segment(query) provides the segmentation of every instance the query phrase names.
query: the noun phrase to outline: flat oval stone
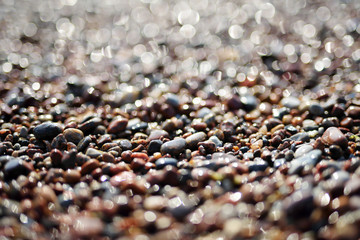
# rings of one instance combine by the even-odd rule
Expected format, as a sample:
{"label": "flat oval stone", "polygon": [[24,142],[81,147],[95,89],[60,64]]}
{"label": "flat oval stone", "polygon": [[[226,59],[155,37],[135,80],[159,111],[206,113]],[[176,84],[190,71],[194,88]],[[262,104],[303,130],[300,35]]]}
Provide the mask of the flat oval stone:
{"label": "flat oval stone", "polygon": [[74,225],[73,224],[74,230],[74,234],[79,237],[82,238],[90,238],[98,235],[103,231],[104,227],[104,225],[100,218],[85,216],[81,216],[76,219]]}
{"label": "flat oval stone", "polygon": [[107,132],[111,134],[116,134],[120,132],[125,130],[127,126],[128,122],[128,120],[124,118],[117,118],[113,120],[112,120],[109,125],[107,129]]}
{"label": "flat oval stone", "polygon": [[57,124],[52,122],[45,122],[41,124],[40,124],[34,128],[33,132],[36,138],[39,139],[51,140],[52,139],[62,132],[62,128]]}
{"label": "flat oval stone", "polygon": [[155,164],[157,169],[161,169],[168,165],[171,165],[177,167],[177,165],[178,161],[174,158],[161,158],[157,160],[156,160]]}
{"label": "flat oval stone", "polygon": [[291,161],[291,164],[288,173],[291,174],[297,174],[302,171],[303,168],[308,165],[308,166],[312,167],[316,165],[320,160],[322,155],[322,151],[318,149],[316,149],[310,151],[304,155],[295,159]]}
{"label": "flat oval stone", "polygon": [[317,116],[321,116],[324,112],[324,108],[318,103],[312,103],[309,107],[309,111],[312,115]]}
{"label": "flat oval stone", "polygon": [[204,141],[206,138],[206,134],[203,132],[199,132],[195,133],[191,135],[185,139],[186,143],[187,144],[189,148],[193,149],[194,148],[198,146],[196,145],[200,142]]}
{"label": "flat oval stone", "polygon": [[160,149],[163,143],[161,140],[154,140],[150,141],[150,142],[148,146],[148,153],[151,154],[155,153],[156,152],[160,152]]}
{"label": "flat oval stone", "polygon": [[245,95],[240,97],[240,102],[242,103],[243,107],[246,111],[250,111],[255,109],[256,108],[258,103],[257,101],[258,101],[256,97],[252,95]]}
{"label": "flat oval stone", "polygon": [[311,189],[301,189],[292,193],[291,195],[284,199],[283,204],[284,209],[285,213],[289,219],[295,220],[297,219],[309,217],[314,208],[314,203],[313,199],[314,199]]}
{"label": "flat oval stone", "polygon": [[298,148],[295,152],[294,157],[297,158],[302,156],[312,150],[313,150],[313,147],[311,145],[307,144],[304,144]]}
{"label": "flat oval stone", "polygon": [[88,148],[86,152],[86,155],[92,158],[96,158],[102,155],[102,152],[96,149],[92,148]]}
{"label": "flat oval stone", "polygon": [[86,121],[79,125],[79,129],[85,133],[90,133],[90,132],[95,130],[97,126],[98,127],[102,122],[102,119],[98,117],[94,117]]}
{"label": "flat oval stone", "polygon": [[310,140],[310,137],[308,133],[304,132],[300,132],[300,133],[295,134],[289,138],[292,140],[305,142]]}
{"label": "flat oval stone", "polygon": [[85,175],[89,173],[95,169],[99,167],[100,167],[100,162],[98,160],[94,159],[90,159],[90,160],[86,162],[82,165],[80,173],[83,175]]}
{"label": "flat oval stone", "polygon": [[31,164],[24,161],[18,158],[11,158],[5,165],[3,170],[5,179],[7,180],[16,179],[18,176],[23,175],[27,175],[33,170],[33,166]]}
{"label": "flat oval stone", "polygon": [[185,139],[181,138],[176,138],[176,139],[169,141],[163,144],[160,149],[162,154],[167,154],[167,153],[171,155],[177,155],[184,151],[186,146],[186,142]]}
{"label": "flat oval stone", "polygon": [[300,104],[300,100],[298,98],[291,96],[284,98],[281,100],[281,104],[286,107],[289,108],[294,109],[298,108]]}
{"label": "flat oval stone", "polygon": [[360,117],[360,107],[358,106],[350,106],[346,111],[347,116],[348,116],[355,119],[359,119]]}
{"label": "flat oval stone", "polygon": [[348,141],[344,134],[337,128],[335,127],[329,127],[324,133],[321,139],[324,144],[331,145],[337,145],[343,148],[346,148],[348,145]]}
{"label": "flat oval stone", "polygon": [[65,129],[63,133],[64,136],[68,142],[71,142],[77,145],[84,137],[84,135],[82,131],[78,129],[74,128],[67,128],[69,129]]}
{"label": "flat oval stone", "polygon": [[155,129],[157,130],[152,130],[148,138],[149,141],[158,139],[163,138],[167,138],[169,137],[169,133],[167,131],[163,130],[159,130]]}

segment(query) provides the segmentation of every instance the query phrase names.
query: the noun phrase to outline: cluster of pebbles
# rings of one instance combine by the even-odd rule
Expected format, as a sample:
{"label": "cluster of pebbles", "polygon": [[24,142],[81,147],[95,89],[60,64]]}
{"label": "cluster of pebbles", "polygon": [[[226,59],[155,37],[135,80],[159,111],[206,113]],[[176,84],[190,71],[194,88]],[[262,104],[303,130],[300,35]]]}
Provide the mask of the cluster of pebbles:
{"label": "cluster of pebbles", "polygon": [[78,1],[74,0],[50,1],[20,1],[3,0],[0,15],[0,206],[0,239],[242,239],[356,239],[360,237],[360,91],[359,59],[360,6],[356,1],[326,1],[323,5],[301,1],[215,1]]}

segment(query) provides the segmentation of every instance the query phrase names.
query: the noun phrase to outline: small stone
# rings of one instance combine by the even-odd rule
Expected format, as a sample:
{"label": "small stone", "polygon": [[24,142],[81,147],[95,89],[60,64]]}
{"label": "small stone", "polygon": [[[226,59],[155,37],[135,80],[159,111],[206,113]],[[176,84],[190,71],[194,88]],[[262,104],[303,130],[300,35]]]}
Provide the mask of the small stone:
{"label": "small stone", "polygon": [[258,105],[258,101],[256,97],[252,95],[245,95],[240,97],[240,102],[242,103],[243,107],[246,111],[250,111],[254,110],[257,106]]}
{"label": "small stone", "polygon": [[320,104],[315,102],[316,103],[312,103],[309,107],[309,111],[312,115],[316,116],[320,116],[323,115],[324,111],[324,109]]}
{"label": "small stone", "polygon": [[74,168],[76,165],[77,151],[73,149],[68,152],[65,152],[63,155],[61,163],[62,167],[64,170]]}
{"label": "small stone", "polygon": [[155,129],[157,130],[152,130],[149,136],[148,135],[148,140],[150,141],[163,138],[169,138],[169,133],[167,131],[163,130],[159,130]]}
{"label": "small stone", "polygon": [[176,219],[181,220],[185,218],[185,216],[189,214],[194,208],[196,204],[195,202],[191,200],[184,196],[177,196],[173,198],[172,197],[169,201],[168,199],[168,205],[167,209]]}
{"label": "small stone", "polygon": [[53,139],[51,143],[51,147],[54,149],[65,150],[67,150],[67,141],[65,137],[65,136],[61,133],[59,134],[54,138]]}
{"label": "small stone", "polygon": [[92,148],[88,148],[86,152],[86,155],[92,158],[96,158],[102,155],[102,152],[99,150]]}
{"label": "small stone", "polygon": [[314,167],[320,160],[322,155],[322,151],[318,149],[316,149],[306,153],[306,154],[291,161],[291,164],[289,169],[288,172],[291,176],[291,174],[296,174],[300,173],[305,166]]}
{"label": "small stone", "polygon": [[64,176],[64,180],[68,183],[73,184],[79,182],[81,178],[81,175],[79,171],[72,169],[67,169],[69,170],[65,171]]}
{"label": "small stone", "polygon": [[128,120],[124,118],[117,118],[113,120],[112,120],[109,125],[107,129],[107,132],[110,134],[116,134],[121,132],[125,130],[127,126],[128,122]]}
{"label": "small stone", "polygon": [[18,176],[23,175],[27,176],[30,172],[34,170],[32,164],[26,162],[18,158],[16,158],[10,157],[8,162],[5,164],[3,172],[4,172],[4,176],[6,180],[16,179]]}
{"label": "small stone", "polygon": [[50,153],[50,155],[51,161],[54,167],[59,167],[61,164],[62,157],[63,155],[61,151],[57,149],[53,149]]}
{"label": "small stone", "polygon": [[88,134],[95,130],[97,126],[98,127],[102,122],[102,119],[98,117],[94,117],[80,124],[78,128],[83,132],[83,133]]}
{"label": "small stone", "polygon": [[344,191],[344,195],[350,195],[359,194],[360,192],[360,178],[357,177],[356,179],[355,177],[351,179],[345,184]]}
{"label": "small stone", "polygon": [[350,106],[346,111],[347,116],[348,116],[355,119],[359,119],[360,117],[360,107],[358,106]]}
{"label": "small stone", "polygon": [[52,122],[47,122],[40,124],[34,128],[33,132],[36,138],[39,139],[51,140],[55,137],[62,132],[62,128],[57,124]]}
{"label": "small stone", "polygon": [[348,145],[348,141],[345,136],[338,128],[334,127],[329,127],[324,133],[321,139],[322,139],[323,143],[329,145],[337,145],[343,148],[346,148]]}
{"label": "small stone", "polygon": [[104,225],[100,218],[87,216],[81,216],[76,219],[73,224],[74,232],[75,236],[77,236],[81,238],[93,238],[100,235],[104,229]]}
{"label": "small stone", "polygon": [[301,103],[299,99],[295,97],[291,96],[284,98],[281,100],[281,104],[286,107],[291,109],[295,109],[299,107],[300,103]]}
{"label": "small stone", "polygon": [[214,135],[210,137],[209,140],[210,141],[214,142],[217,148],[218,147],[222,147],[223,143],[217,136]]}
{"label": "small stone", "polygon": [[145,199],[143,204],[145,209],[150,210],[156,211],[160,211],[160,210],[164,209],[167,204],[168,199],[162,196],[150,196]]}
{"label": "small stone", "polygon": [[204,141],[206,138],[206,134],[203,132],[198,132],[196,133],[195,133],[191,135],[185,139],[187,145],[190,149],[194,149],[196,148],[198,143]]}
{"label": "small stone", "polygon": [[154,140],[150,141],[150,142],[148,146],[148,153],[151,154],[155,153],[156,152],[160,152],[160,149],[163,143],[161,140]]}
{"label": "small stone", "polygon": [[245,163],[249,163],[248,166],[249,172],[256,171],[265,171],[266,169],[269,165],[267,162],[260,158],[256,158],[252,161],[247,162]]}
{"label": "small stone", "polygon": [[122,139],[115,141],[123,151],[130,150],[132,149],[132,145],[130,141],[126,139]]}
{"label": "small stone", "polygon": [[84,135],[82,131],[78,129],[72,128],[67,128],[69,129],[65,129],[63,133],[64,136],[68,142],[71,142],[77,145],[84,137]]}
{"label": "small stone", "polygon": [[155,164],[157,169],[161,169],[168,165],[175,166],[176,168],[178,161],[174,158],[161,158],[157,160],[156,160]]}
{"label": "small stone", "polygon": [[87,136],[84,138],[78,143],[77,148],[79,152],[83,152],[89,145],[92,141],[91,137],[89,136]]}
{"label": "small stone", "polygon": [[284,209],[286,214],[288,218],[295,221],[302,218],[308,218],[313,210],[314,209],[314,205],[312,191],[311,189],[300,189],[291,194],[290,196],[284,199],[283,204]]}
{"label": "small stone", "polygon": [[318,126],[315,122],[315,121],[309,119],[305,119],[302,124],[304,130],[306,131],[310,131],[318,129]]}
{"label": "small stone", "polygon": [[91,171],[92,171],[97,168],[100,167],[100,162],[98,160],[94,159],[90,159],[90,160],[84,163],[81,167],[81,172],[80,170],[81,175],[85,175],[91,173]]}
{"label": "small stone", "polygon": [[298,148],[295,152],[294,157],[296,158],[300,157],[309,152],[314,149],[313,148],[311,145],[307,144],[302,144],[302,145],[298,147]]}
{"label": "small stone", "polygon": [[291,136],[290,139],[296,141],[306,142],[310,140],[310,137],[308,133],[304,132],[299,132],[301,133],[298,133],[294,135]]}
{"label": "small stone", "polygon": [[177,155],[184,151],[186,146],[186,143],[185,139],[181,138],[176,138],[176,139],[166,142],[161,146],[161,150],[160,148],[162,154],[167,154],[167,153],[171,155]]}

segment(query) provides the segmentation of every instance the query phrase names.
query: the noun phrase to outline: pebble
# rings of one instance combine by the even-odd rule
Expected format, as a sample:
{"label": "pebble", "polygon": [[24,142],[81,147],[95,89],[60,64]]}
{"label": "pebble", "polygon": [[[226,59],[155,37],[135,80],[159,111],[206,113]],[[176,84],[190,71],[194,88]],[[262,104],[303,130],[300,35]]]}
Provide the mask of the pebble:
{"label": "pebble", "polygon": [[299,174],[305,166],[309,167],[311,168],[315,166],[317,162],[321,159],[322,153],[322,151],[317,149],[307,152],[306,154],[292,160],[290,164],[290,169],[289,167],[288,173],[292,175],[293,174]]}
{"label": "pebble", "polygon": [[16,179],[18,176],[23,175],[27,176],[30,172],[34,170],[33,166],[31,164],[24,161],[18,158],[9,157],[7,160],[7,162],[4,166],[4,171],[3,169],[5,179],[7,180]]}
{"label": "pebble", "polygon": [[250,111],[255,109],[258,105],[258,101],[256,97],[252,95],[245,95],[240,97],[240,102],[242,103],[243,107],[246,111]]}
{"label": "pebble", "polygon": [[295,159],[296,158],[300,157],[309,152],[314,149],[313,148],[310,144],[302,144],[302,145],[298,147],[294,154]]}
{"label": "pebble", "polygon": [[344,134],[337,128],[335,127],[329,127],[324,133],[321,138],[324,144],[329,145],[337,145],[343,148],[346,148],[348,144],[348,141]]}
{"label": "pebble", "polygon": [[69,129],[65,129],[63,133],[64,136],[68,142],[71,142],[77,145],[84,137],[84,135],[82,131],[78,129],[72,128],[67,128]]}
{"label": "pebble", "polygon": [[116,134],[121,132],[125,130],[127,126],[128,122],[128,120],[124,118],[117,118],[113,120],[112,120],[109,125],[107,129],[107,132],[110,134]]}
{"label": "pebble", "polygon": [[195,149],[193,148],[197,147],[197,145],[198,143],[204,141],[206,138],[206,134],[203,132],[198,132],[196,133],[191,135],[185,139],[187,146],[191,149]]}
{"label": "pebble", "polygon": [[160,149],[163,143],[161,140],[154,140],[150,141],[150,142],[147,148],[148,149],[148,153],[151,154],[155,153],[156,152],[160,152]]}
{"label": "pebble", "polygon": [[322,116],[324,113],[324,108],[318,103],[312,103],[311,105],[310,103],[309,110],[309,111],[312,115],[317,116]]}
{"label": "pebble", "polygon": [[306,142],[310,140],[310,137],[308,133],[304,132],[300,132],[300,133],[295,134],[290,137],[291,140],[297,141]]}
{"label": "pebble", "polygon": [[358,106],[351,106],[347,108],[346,112],[347,116],[348,116],[354,119],[360,119],[360,107]]}
{"label": "pebble", "polygon": [[297,97],[290,96],[285,98],[284,97],[281,101],[281,104],[286,107],[292,109],[294,109],[298,108],[301,102],[300,101]]}
{"label": "pebble", "polygon": [[92,148],[88,148],[86,152],[86,155],[92,158],[97,158],[102,155],[102,152],[96,149]]}
{"label": "pebble", "polygon": [[186,143],[185,139],[181,138],[176,138],[176,139],[166,142],[161,146],[161,150],[160,148],[162,154],[169,154],[174,156],[178,155],[185,150],[186,144]]}
{"label": "pebble", "polygon": [[99,167],[100,167],[100,162],[98,160],[94,159],[90,159],[81,166],[81,170],[80,171],[81,175],[85,175],[90,173],[95,169]]}
{"label": "pebble", "polygon": [[314,198],[312,194],[312,190],[310,189],[300,189],[291,194],[290,196],[284,199],[283,203],[283,207],[287,217],[291,220],[294,221],[298,221],[301,219],[305,219],[309,217],[314,208],[314,204],[313,200]]}
{"label": "pebble", "polygon": [[157,160],[156,160],[155,164],[157,169],[161,169],[168,165],[170,165],[176,167],[178,163],[178,161],[174,158],[161,158]]}
{"label": "pebble", "polygon": [[223,143],[218,137],[214,135],[215,136],[212,136],[208,139],[211,141],[214,143],[215,143],[216,147],[222,147]]}
{"label": "pebble", "polygon": [[149,136],[148,135],[148,139],[149,141],[165,138],[169,138],[169,133],[164,130],[152,130]]}
{"label": "pebble", "polygon": [[102,119],[98,117],[94,117],[80,124],[78,127],[85,135],[89,134],[93,131],[100,125],[102,124]]}
{"label": "pebble", "polygon": [[36,126],[33,131],[34,134],[37,139],[40,139],[51,140],[55,137],[62,132],[62,128],[57,124],[52,122],[46,122]]}
{"label": "pebble", "polygon": [[99,218],[95,217],[86,216],[82,216],[75,219],[72,226],[73,226],[75,236],[76,236],[80,238],[93,238],[97,236],[102,233],[104,229],[104,225],[102,221]]}

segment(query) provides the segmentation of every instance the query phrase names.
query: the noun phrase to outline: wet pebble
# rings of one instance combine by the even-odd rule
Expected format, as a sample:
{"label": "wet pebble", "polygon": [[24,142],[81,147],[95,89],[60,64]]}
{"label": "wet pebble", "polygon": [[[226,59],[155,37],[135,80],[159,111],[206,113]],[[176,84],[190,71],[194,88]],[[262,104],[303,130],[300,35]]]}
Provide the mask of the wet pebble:
{"label": "wet pebble", "polygon": [[157,169],[161,169],[168,165],[170,165],[176,167],[178,163],[178,161],[174,158],[161,158],[157,160],[156,160],[155,164]]}
{"label": "wet pebble", "polygon": [[69,129],[65,129],[63,133],[64,136],[68,142],[71,142],[77,145],[84,137],[84,135],[82,131],[78,129],[72,128],[67,128]]}
{"label": "wet pebble", "polygon": [[147,148],[148,149],[148,153],[151,154],[155,153],[156,152],[160,152],[160,149],[163,143],[161,140],[154,140],[150,141],[150,142]]}
{"label": "wet pebble", "polygon": [[30,172],[34,170],[32,165],[18,158],[16,158],[10,157],[4,167],[4,171],[3,169],[5,179],[8,180],[12,179],[16,179],[18,176],[23,175],[27,176]]}
{"label": "wet pebble", "polygon": [[52,122],[44,122],[46,123],[39,124],[39,125],[35,127],[33,131],[36,138],[41,139],[51,140],[52,139],[56,136],[62,132],[62,128],[57,124]]}
{"label": "wet pebble", "polygon": [[321,138],[324,144],[331,145],[337,145],[343,148],[346,148],[348,144],[348,141],[344,134],[337,128],[335,127],[329,127],[324,133]]}
{"label": "wet pebble", "polygon": [[306,142],[310,140],[310,137],[308,133],[304,132],[300,132],[300,133],[295,134],[290,137],[291,140],[299,141],[304,142]]}
{"label": "wet pebble", "polygon": [[107,129],[107,132],[110,134],[116,134],[121,132],[125,130],[127,126],[128,122],[128,120],[124,118],[117,118],[113,120],[112,120],[109,125]]}
{"label": "wet pebble", "polygon": [[191,135],[185,139],[187,146],[191,149],[195,149],[193,148],[197,147],[197,145],[198,143],[204,141],[206,138],[206,134],[203,132],[199,132],[195,133]]}
{"label": "wet pebble", "polygon": [[281,104],[286,107],[291,109],[295,109],[299,107],[300,103],[300,100],[296,97],[290,96],[285,98],[284,97],[281,101]]}
{"label": "wet pebble", "polygon": [[176,139],[166,142],[161,146],[161,153],[163,154],[167,154],[167,153],[171,155],[177,155],[184,151],[186,146],[186,143],[185,139],[181,138],[176,138]]}

